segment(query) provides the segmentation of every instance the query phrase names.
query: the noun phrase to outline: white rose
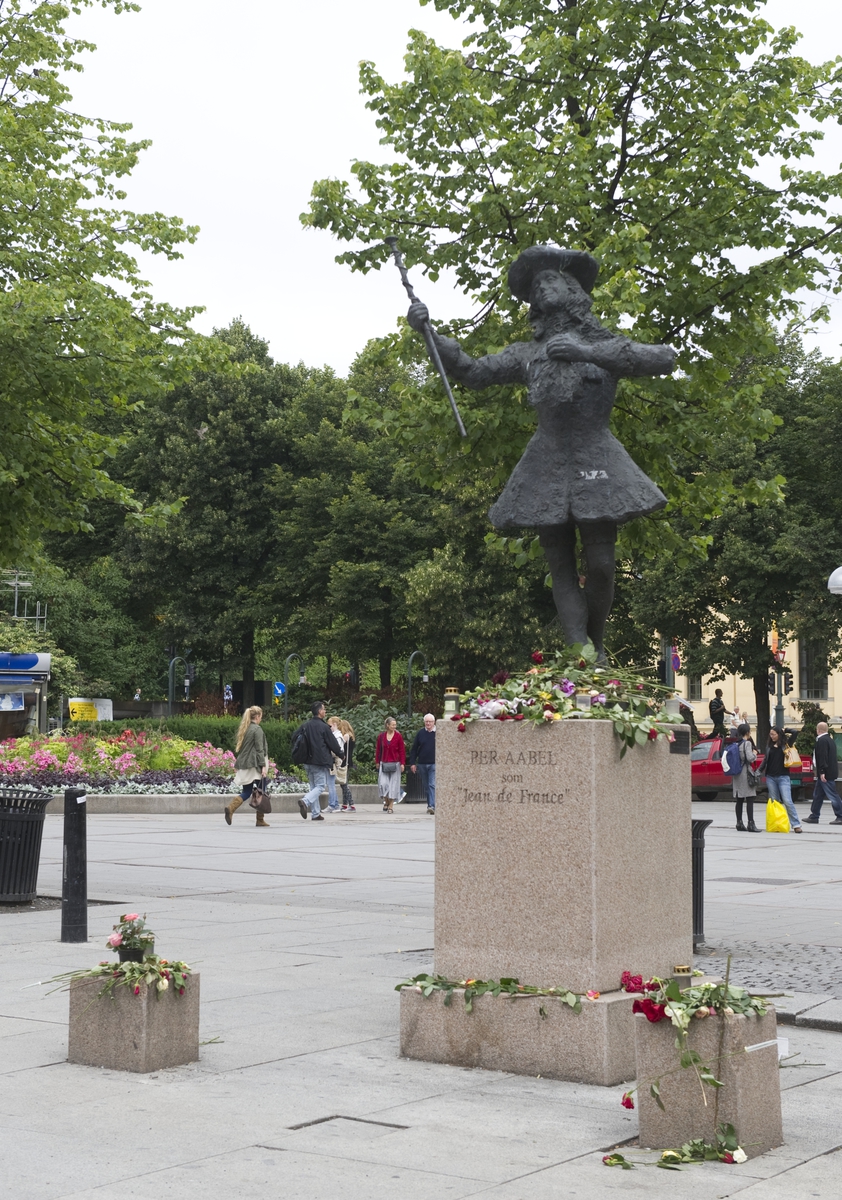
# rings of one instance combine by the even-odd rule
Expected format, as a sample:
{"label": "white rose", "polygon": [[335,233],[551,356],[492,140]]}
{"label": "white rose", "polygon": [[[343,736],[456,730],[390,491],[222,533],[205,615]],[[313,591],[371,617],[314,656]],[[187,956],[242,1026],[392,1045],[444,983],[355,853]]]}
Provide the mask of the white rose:
{"label": "white rose", "polygon": [[160,992],[167,990],[169,986],[169,981],[165,978],[160,978],[157,984],[157,990]]}
{"label": "white rose", "polygon": [[734,1163],[740,1164],[747,1161],[747,1156],[744,1150],[740,1146],[733,1152]]}

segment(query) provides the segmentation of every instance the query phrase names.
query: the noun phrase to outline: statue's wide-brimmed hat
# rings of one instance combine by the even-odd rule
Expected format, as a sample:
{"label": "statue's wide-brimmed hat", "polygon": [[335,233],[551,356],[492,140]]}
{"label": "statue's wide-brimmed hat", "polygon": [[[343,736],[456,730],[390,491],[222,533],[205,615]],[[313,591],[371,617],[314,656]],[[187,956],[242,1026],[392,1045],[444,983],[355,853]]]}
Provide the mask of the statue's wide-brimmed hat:
{"label": "statue's wide-brimmed hat", "polygon": [[512,294],[524,303],[529,301],[533,281],[536,275],[546,270],[570,273],[589,294],[592,290],[599,270],[598,261],[585,251],[570,250],[548,245],[535,245],[524,250],[509,268],[508,281]]}

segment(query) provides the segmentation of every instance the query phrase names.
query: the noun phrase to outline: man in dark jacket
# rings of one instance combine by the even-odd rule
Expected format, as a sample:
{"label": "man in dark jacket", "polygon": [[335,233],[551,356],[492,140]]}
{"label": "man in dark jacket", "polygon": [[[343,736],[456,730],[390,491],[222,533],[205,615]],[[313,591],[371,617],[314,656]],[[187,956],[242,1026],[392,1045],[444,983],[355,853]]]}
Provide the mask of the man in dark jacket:
{"label": "man in dark jacket", "polygon": [[295,731],[294,737],[303,732],[306,737],[308,746],[308,755],[305,765],[311,790],[298,803],[301,816],[306,820],[309,812],[313,820],[324,820],[320,805],[320,794],[328,789],[328,776],[335,759],[338,759],[337,746],[333,733],[325,720],[325,705],[320,700],[311,706],[312,717]]}
{"label": "man in dark jacket", "polygon": [[427,802],[427,813],[433,816],[435,812],[435,716],[429,713],[424,716],[424,728],[417,732],[410,751],[409,760],[411,771],[420,775]]}
{"label": "man in dark jacket", "polygon": [[830,800],[836,819],[830,823],[842,825],[842,803],[837,790],[836,781],[838,777],[838,762],[835,741],[826,722],[819,722],[816,727],[817,734],[813,759],[816,778],[810,816],[804,819],[808,823],[819,823],[819,816],[824,799]]}

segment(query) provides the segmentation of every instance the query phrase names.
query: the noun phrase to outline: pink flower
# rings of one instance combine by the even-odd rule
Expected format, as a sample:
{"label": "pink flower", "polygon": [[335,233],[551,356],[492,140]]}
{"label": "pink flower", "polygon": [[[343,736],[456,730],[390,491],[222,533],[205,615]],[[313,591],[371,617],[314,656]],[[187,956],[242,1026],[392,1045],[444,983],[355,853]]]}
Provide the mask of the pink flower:
{"label": "pink flower", "polygon": [[585,994],[589,1000],[597,1000],[600,996],[600,992],[595,990],[590,990]]}
{"label": "pink flower", "polygon": [[631,1093],[628,1092],[623,1095],[621,1102],[622,1106],[627,1109],[634,1109],[635,1105]]}
{"label": "pink flower", "polygon": [[139,995],[140,990],[140,986],[138,985],[137,985],[134,990],[134,995]]}
{"label": "pink flower", "polygon": [[130,913],[124,915],[123,920],[126,921],[133,921],[138,919],[139,913]]}
{"label": "pink flower", "polygon": [[115,948],[122,944],[123,938],[121,932],[115,932],[108,938],[108,944]]}
{"label": "pink flower", "polygon": [[629,971],[623,971],[621,978],[621,989],[627,992],[643,993],[644,989],[643,979],[641,975],[631,975]]}

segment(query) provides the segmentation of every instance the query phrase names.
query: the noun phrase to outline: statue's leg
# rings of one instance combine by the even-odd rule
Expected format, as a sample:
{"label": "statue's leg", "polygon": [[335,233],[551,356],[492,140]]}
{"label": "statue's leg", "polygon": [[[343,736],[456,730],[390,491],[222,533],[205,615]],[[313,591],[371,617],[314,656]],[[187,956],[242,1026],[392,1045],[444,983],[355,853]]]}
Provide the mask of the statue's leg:
{"label": "statue's leg", "polygon": [[587,522],[579,526],[586,562],[586,580],[584,590],[587,607],[587,634],[599,653],[600,659],[604,659],[604,638],[606,623],[612,607],[614,593],[617,526],[615,522]]}
{"label": "statue's leg", "polygon": [[549,565],[552,581],[553,596],[558,615],[567,644],[584,644],[588,637],[588,603],[584,592],[579,583],[579,576],[576,558],[576,537],[574,523],[539,527],[539,539]]}

